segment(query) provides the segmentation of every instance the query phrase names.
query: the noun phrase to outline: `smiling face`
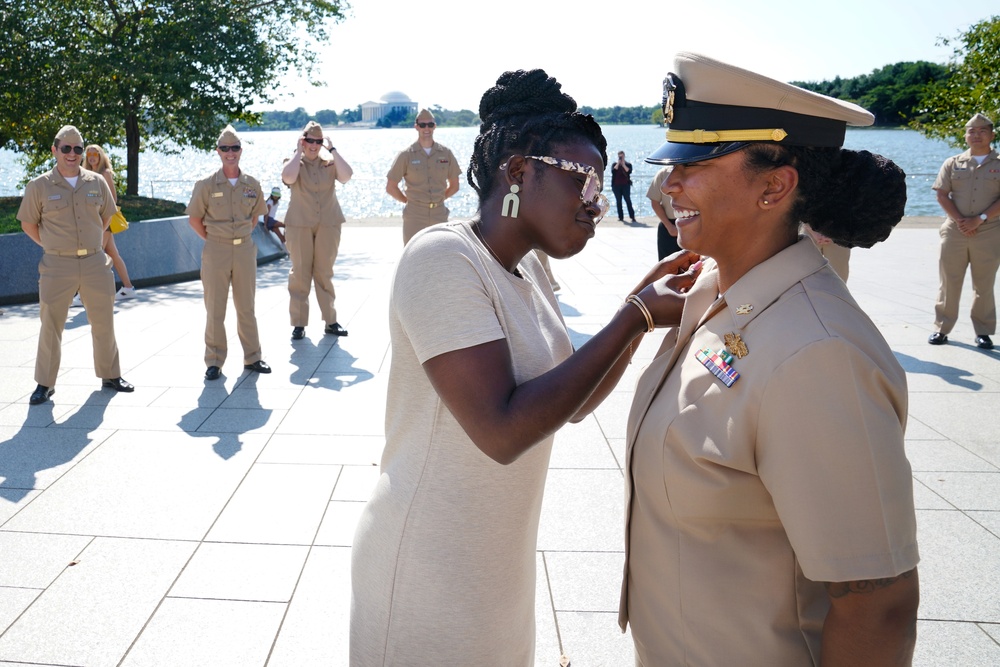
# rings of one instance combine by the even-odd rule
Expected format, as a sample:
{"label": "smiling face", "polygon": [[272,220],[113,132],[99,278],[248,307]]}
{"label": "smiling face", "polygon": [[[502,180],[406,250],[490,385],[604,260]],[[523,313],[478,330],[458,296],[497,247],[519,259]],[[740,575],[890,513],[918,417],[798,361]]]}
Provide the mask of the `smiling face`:
{"label": "smiling face", "polygon": [[[557,258],[570,257],[582,251],[586,244],[595,234],[596,225],[594,218],[595,208],[584,203],[580,197],[587,180],[586,174],[562,169],[538,160],[525,160],[526,173],[524,178],[523,199],[521,210],[534,245],[550,256]],[[548,153],[551,157],[592,167],[599,174],[603,174],[604,165],[597,147],[585,142],[554,146]]]}
{"label": "smiling face", "polygon": [[730,257],[737,258],[747,243],[746,236],[758,229],[753,224],[760,211],[759,204],[767,187],[767,174],[751,174],[744,167],[744,153],[740,151],[720,157],[687,164],[675,165],[662,187],[662,192],[670,196],[675,213],[679,244],[682,248],[713,257],[723,264]]}
{"label": "smiling face", "polygon": [[965,139],[967,144],[970,148],[973,155],[984,155],[990,153],[992,141],[995,137],[993,128],[989,126],[968,127],[965,132]]}
{"label": "smiling face", "polygon": [[219,156],[222,163],[223,167],[227,172],[238,171],[242,150],[240,144],[235,144],[221,145],[217,146],[216,152]]}
{"label": "smiling face", "polygon": [[85,153],[86,158],[85,167],[95,172],[99,167],[101,162],[101,157],[97,150],[91,149]]}
{"label": "smiling face", "polygon": [[[83,147],[82,142],[77,142],[70,140],[65,140],[60,142],[58,147],[53,146],[51,150],[56,159],[56,169],[65,177],[73,177],[79,175],[80,168],[83,161]],[[70,152],[62,152],[68,148]]]}

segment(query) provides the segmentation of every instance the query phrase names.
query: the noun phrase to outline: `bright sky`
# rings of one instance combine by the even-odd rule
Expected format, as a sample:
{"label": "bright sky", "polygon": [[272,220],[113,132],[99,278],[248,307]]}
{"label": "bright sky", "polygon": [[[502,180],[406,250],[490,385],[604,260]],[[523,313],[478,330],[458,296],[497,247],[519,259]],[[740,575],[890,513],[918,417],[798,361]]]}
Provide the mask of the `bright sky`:
{"label": "bright sky", "polygon": [[353,3],[347,20],[330,28],[331,42],[320,47],[322,64],[316,76],[327,85],[317,89],[291,78],[278,89],[276,102],[259,108],[289,110],[301,106],[311,113],[324,109],[344,110],[398,89],[423,107],[478,110],[479,98],[504,70],[543,68],[582,106],[653,105],[660,103],[663,77],[670,69],[675,51],[696,51],[778,79],[815,81],[861,75],[894,62],[924,60],[946,64],[954,46],[938,46],[939,37],[953,38],[976,22],[992,16],[983,3],[969,2],[943,6],[939,0],[690,0],[686,2],[618,0],[535,0],[488,4],[466,0],[348,0]]}

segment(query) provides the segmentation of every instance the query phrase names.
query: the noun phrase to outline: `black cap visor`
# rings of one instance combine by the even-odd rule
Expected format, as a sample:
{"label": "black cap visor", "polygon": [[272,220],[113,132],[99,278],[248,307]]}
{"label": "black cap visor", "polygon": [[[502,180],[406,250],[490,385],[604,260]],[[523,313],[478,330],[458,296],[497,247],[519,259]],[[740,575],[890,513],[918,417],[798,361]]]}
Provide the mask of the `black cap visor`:
{"label": "black cap visor", "polygon": [[663,144],[644,160],[648,163],[660,165],[674,165],[691,163],[715,158],[735,152],[746,146],[748,142],[730,142],[709,144],[673,143],[668,141]]}

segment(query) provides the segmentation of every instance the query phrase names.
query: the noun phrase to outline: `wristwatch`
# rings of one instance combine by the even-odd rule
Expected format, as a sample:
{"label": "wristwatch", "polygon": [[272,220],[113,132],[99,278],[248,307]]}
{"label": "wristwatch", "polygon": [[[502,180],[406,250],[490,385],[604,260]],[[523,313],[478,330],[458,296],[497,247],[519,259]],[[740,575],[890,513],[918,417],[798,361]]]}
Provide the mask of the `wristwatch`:
{"label": "wristwatch", "polygon": [[988,220],[988,217],[986,213],[985,212],[980,214],[980,219],[985,222],[986,221]]}

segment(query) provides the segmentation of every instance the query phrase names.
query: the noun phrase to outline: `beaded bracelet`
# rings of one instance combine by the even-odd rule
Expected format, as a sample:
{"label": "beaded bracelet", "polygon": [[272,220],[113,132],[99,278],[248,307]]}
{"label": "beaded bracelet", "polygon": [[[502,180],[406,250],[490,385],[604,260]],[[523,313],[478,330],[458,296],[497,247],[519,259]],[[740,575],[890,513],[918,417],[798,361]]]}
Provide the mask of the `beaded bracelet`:
{"label": "beaded bracelet", "polygon": [[632,294],[627,297],[625,301],[627,303],[631,303],[640,309],[646,321],[647,325],[646,333],[653,332],[655,328],[654,321],[650,311],[646,305],[639,296]]}

